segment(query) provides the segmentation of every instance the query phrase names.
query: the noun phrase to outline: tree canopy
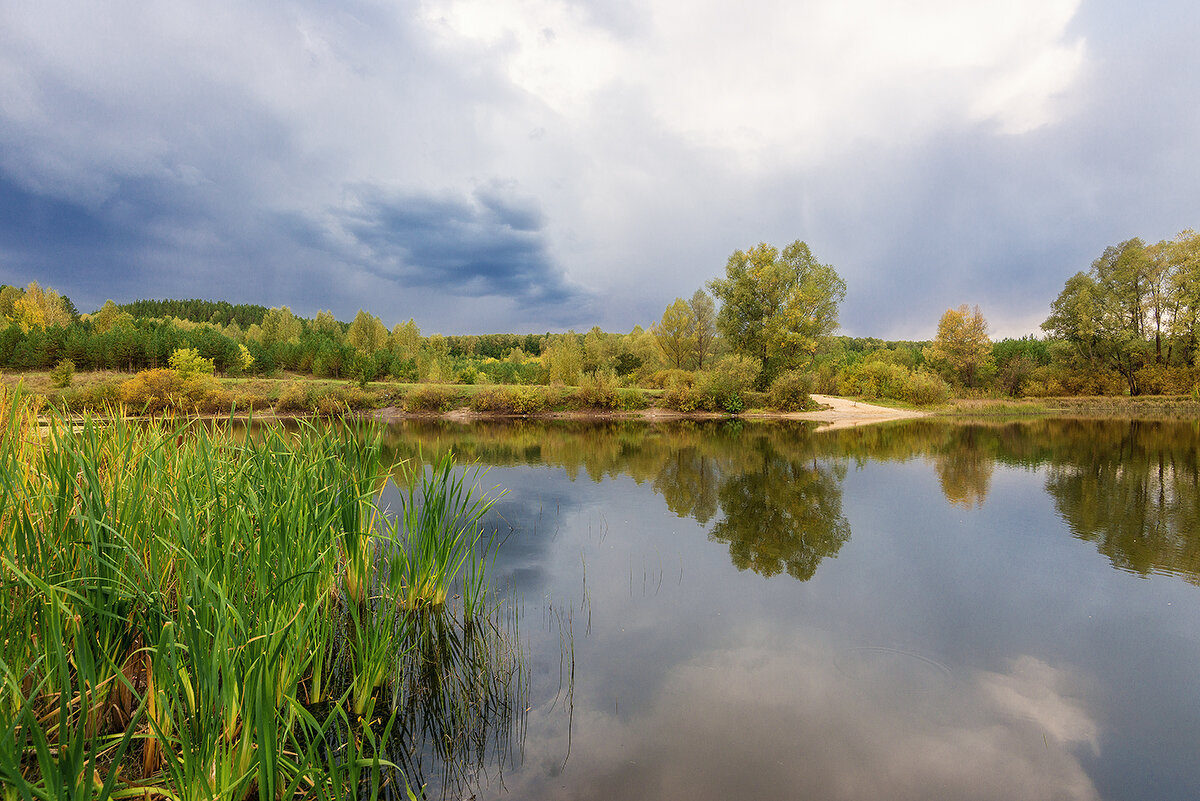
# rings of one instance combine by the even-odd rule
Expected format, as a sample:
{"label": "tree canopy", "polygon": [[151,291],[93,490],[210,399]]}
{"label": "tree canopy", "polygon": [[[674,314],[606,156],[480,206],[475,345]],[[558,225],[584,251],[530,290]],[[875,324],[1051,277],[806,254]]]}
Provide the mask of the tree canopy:
{"label": "tree canopy", "polygon": [[759,382],[764,387],[781,370],[810,365],[821,340],[837,329],[838,308],[845,295],[846,285],[832,266],[819,264],[806,243],[798,240],[780,250],[763,242],[747,251],[736,250],[727,261],[725,278],[714,279],[707,285],[722,305],[716,321],[717,327],[736,351],[759,359],[764,366]]}
{"label": "tree canopy", "polygon": [[992,353],[992,344],[987,333],[987,323],[977,304],[973,310],[964,304],[956,309],[948,309],[940,319],[935,340],[925,352],[925,359],[949,379],[967,387],[976,387],[981,371],[988,365]]}

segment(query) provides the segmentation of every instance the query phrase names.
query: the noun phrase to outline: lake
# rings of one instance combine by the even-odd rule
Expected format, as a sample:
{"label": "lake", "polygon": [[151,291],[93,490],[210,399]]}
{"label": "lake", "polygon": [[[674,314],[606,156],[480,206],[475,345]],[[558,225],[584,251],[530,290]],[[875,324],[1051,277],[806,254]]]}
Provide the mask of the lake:
{"label": "lake", "polygon": [[427,779],[431,796],[533,799],[1179,799],[1200,797],[1200,430],[1195,424],[1068,420],[972,425],[915,420],[833,432],[798,423],[402,423],[385,430],[389,456],[427,458],[448,448],[488,468],[482,485],[506,489],[487,519],[502,541],[490,576],[515,613],[525,675],[520,714],[504,722],[509,735],[458,784]]}

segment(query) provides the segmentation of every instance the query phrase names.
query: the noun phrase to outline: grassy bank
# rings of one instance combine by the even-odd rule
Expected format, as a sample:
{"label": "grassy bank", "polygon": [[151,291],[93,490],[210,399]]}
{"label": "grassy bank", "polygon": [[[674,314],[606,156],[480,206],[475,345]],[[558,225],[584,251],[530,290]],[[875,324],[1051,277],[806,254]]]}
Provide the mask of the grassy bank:
{"label": "grassy bank", "polygon": [[937,410],[937,414],[958,417],[1071,417],[1141,419],[1200,419],[1200,401],[1191,396],[1081,396],[1014,399],[956,399],[946,406]]}
{"label": "grassy bank", "polygon": [[[344,428],[235,435],[225,426],[172,421],[74,420],[0,390],[0,798],[144,798],[205,799],[378,796],[387,785],[404,795],[404,748],[391,743],[417,712],[422,697],[430,698],[440,748],[471,740],[464,728],[486,726],[478,710],[502,717],[518,707],[520,665],[492,625],[480,625],[491,611],[484,571],[488,562],[477,524],[488,503],[447,457],[433,470],[410,476],[397,519],[385,520],[375,502],[390,470],[379,461],[379,437]],[[439,679],[433,692],[417,686],[431,673]]]}

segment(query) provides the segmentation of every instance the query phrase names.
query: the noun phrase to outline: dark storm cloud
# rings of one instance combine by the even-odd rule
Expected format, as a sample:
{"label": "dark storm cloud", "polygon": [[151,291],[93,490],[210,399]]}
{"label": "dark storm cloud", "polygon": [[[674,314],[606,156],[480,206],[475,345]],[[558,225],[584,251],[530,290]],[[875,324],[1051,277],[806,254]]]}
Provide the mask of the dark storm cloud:
{"label": "dark storm cloud", "polygon": [[519,305],[548,305],[584,301],[583,293],[569,284],[548,254],[544,231],[545,219],[536,203],[508,192],[496,185],[480,188],[469,196],[435,196],[413,193],[386,194],[369,188],[358,191],[356,207],[335,213],[342,227],[366,253],[364,268],[412,286],[438,287],[459,295],[476,296],[500,295],[515,299]]}
{"label": "dark storm cloud", "polygon": [[[831,4],[826,15],[784,2],[755,4],[737,26],[716,10],[663,0],[644,3],[549,0],[534,17],[520,6],[435,0],[396,4],[239,3],[107,4],[102,10],[45,0],[0,9],[0,281],[48,283],[85,306],[146,296],[207,296],[351,316],[359,308],[446,332],[602,327],[621,331],[657,320],[666,304],[719,274],[730,252],[765,240],[780,246],[800,237],[848,280],[841,321],[852,334],[925,337],[946,307],[975,302],[1004,333],[1035,330],[1065,279],[1113,243],[1136,235],[1154,241],[1200,223],[1197,83],[1200,60],[1194,41],[1200,6],[1167,0],[1133,6],[1113,0],[931,2],[922,14],[886,0]],[[920,20],[950,17],[942,40]],[[787,50],[786,70],[760,57]]]}

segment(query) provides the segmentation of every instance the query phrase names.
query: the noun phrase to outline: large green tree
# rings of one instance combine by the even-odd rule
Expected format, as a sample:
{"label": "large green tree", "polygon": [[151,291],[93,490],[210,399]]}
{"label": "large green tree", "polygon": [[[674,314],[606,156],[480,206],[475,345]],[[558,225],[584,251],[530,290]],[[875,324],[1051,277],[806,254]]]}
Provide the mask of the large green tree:
{"label": "large green tree", "polygon": [[736,351],[759,359],[764,365],[758,383],[763,388],[782,370],[806,366],[810,363],[821,341],[838,327],[838,306],[845,296],[845,284],[833,267],[818,262],[805,242],[797,240],[781,251],[763,242],[747,251],[738,250],[730,256],[726,266],[726,277],[711,280],[707,286],[722,305],[715,324]]}
{"label": "large green tree", "polygon": [[1131,395],[1140,394],[1139,370],[1145,363],[1152,347],[1147,338],[1153,311],[1152,273],[1154,266],[1141,239],[1135,238],[1107,248],[1093,263],[1088,273],[1078,273],[1067,281],[1063,291],[1052,304],[1050,316],[1041,327],[1053,336],[1072,344],[1080,361],[1087,367],[1103,367],[1117,371],[1125,378]]}
{"label": "large green tree", "polygon": [[683,369],[692,366],[695,347],[695,317],[689,305],[681,298],[676,298],[672,304],[667,307],[660,321],[652,327],[652,331],[667,362],[672,368]]}

